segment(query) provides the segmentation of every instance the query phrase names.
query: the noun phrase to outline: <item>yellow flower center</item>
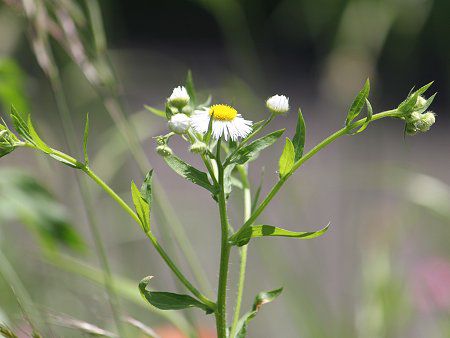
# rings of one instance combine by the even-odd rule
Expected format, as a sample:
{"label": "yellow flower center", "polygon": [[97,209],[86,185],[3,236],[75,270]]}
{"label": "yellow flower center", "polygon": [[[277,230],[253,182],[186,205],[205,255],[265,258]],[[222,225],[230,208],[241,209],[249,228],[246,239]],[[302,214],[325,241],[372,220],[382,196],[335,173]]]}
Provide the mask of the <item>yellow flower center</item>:
{"label": "yellow flower center", "polygon": [[222,104],[218,104],[211,106],[209,111],[209,115],[214,117],[214,119],[224,121],[231,121],[235,119],[237,115],[237,110],[232,107],[228,105]]}

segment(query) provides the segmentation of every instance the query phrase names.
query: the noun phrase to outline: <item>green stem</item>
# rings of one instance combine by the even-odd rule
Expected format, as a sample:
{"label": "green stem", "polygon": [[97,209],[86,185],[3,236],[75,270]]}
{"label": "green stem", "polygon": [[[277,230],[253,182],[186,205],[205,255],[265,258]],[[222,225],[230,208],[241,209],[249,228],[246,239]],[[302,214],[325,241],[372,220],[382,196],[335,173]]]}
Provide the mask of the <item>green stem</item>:
{"label": "green stem", "polygon": [[[240,248],[240,266],[238,286],[236,303],[234,315],[232,324],[230,332],[230,338],[234,337],[236,333],[236,329],[239,319],[241,307],[245,281],[247,258],[248,245],[245,245]],[[250,187],[248,181],[248,171],[247,167],[239,166],[238,169],[241,175],[244,186],[243,192],[244,194],[244,222],[251,217],[251,192]]]}
{"label": "green stem", "polygon": [[218,288],[217,307],[215,312],[217,333],[218,338],[227,338],[227,315],[226,298],[228,274],[228,269],[231,245],[228,243],[229,227],[227,215],[226,201],[224,187],[224,169],[220,159],[220,153],[221,149],[220,145],[221,141],[220,138],[217,145],[217,157],[219,185],[220,189],[218,199],[221,228],[221,248],[220,267]]}
{"label": "green stem", "polygon": [[[342,128],[326,138],[318,144],[307,153],[301,157],[298,161],[294,163],[293,167],[290,172],[279,180],[273,187],[269,193],[244,224],[232,237],[236,237],[252,225],[257,218],[265,209],[269,203],[288,179],[299,167],[325,147],[333,142],[340,137],[346,135],[351,131],[361,126],[366,122],[366,118],[363,118],[348,126]],[[371,121],[378,120],[387,117],[397,117],[398,114],[396,109],[374,114]]]}

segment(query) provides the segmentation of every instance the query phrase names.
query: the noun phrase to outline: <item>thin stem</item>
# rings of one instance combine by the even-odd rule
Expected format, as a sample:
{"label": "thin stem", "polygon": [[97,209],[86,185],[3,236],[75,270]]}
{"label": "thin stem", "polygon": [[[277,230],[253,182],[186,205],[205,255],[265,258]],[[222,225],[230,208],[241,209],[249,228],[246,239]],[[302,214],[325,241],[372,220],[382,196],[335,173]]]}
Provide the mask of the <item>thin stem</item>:
{"label": "thin stem", "polygon": [[226,298],[228,275],[228,269],[230,253],[231,248],[228,242],[229,226],[227,216],[226,201],[224,187],[224,169],[220,159],[220,155],[221,147],[220,148],[221,139],[219,139],[217,146],[217,155],[216,155],[218,167],[218,176],[220,189],[218,199],[221,228],[221,248],[220,267],[218,289],[217,307],[215,312],[217,333],[218,338],[227,338],[227,315]]}
{"label": "thin stem", "polygon": [[[264,210],[286,181],[299,167],[325,147],[333,142],[340,137],[346,135],[349,131],[362,126],[366,121],[365,117],[348,126],[342,128],[326,138],[318,144],[307,153],[301,157],[298,161],[294,163],[292,170],[285,176],[281,178],[273,187],[266,197],[256,209],[244,224],[233,236],[237,237],[240,234],[246,229],[252,225],[257,218]],[[378,120],[387,117],[396,117],[398,114],[396,109],[374,114],[371,121]]]}
{"label": "thin stem", "polygon": [[[230,332],[230,337],[234,337],[236,332],[235,333],[239,319],[240,313],[245,282],[246,267],[247,261],[247,257],[248,245],[245,245],[240,248],[240,265],[238,286],[236,302],[235,310]],[[239,166],[238,169],[241,175],[242,180],[244,184],[243,195],[244,193],[244,222],[250,218],[251,214],[251,208],[252,204],[251,199],[251,192],[248,180],[248,171],[247,167]]]}

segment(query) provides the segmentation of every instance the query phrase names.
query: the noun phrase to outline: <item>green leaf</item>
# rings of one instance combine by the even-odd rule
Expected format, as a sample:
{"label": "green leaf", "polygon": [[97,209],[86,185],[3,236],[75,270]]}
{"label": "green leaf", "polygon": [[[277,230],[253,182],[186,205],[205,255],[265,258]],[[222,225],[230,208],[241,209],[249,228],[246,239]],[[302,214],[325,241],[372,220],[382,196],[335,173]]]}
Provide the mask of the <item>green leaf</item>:
{"label": "green leaf", "polygon": [[256,191],[253,199],[252,204],[251,210],[255,210],[257,206],[257,204],[259,200],[263,184],[264,181],[265,167],[262,167],[260,178],[260,182]]}
{"label": "green leaf", "polygon": [[27,123],[29,135],[30,135],[32,139],[34,144],[41,150],[46,153],[50,154],[52,151],[50,147],[41,139],[35,130],[32,123],[30,114],[29,116],[28,114],[28,121]]}
{"label": "green leaf", "polygon": [[190,97],[190,101],[193,106],[195,106],[196,102],[196,92],[195,88],[192,74],[191,70],[188,70],[188,71],[185,84],[186,88],[187,91]]}
{"label": "green leaf", "polygon": [[206,305],[192,297],[188,295],[184,294],[179,294],[167,292],[158,292],[146,290],[149,283],[152,277],[150,276],[143,279],[139,284],[139,289],[141,294],[150,304],[159,309],[164,310],[179,310],[183,309],[196,307],[202,309],[208,314],[213,313],[213,310]]}
{"label": "green leaf", "polygon": [[281,156],[279,160],[279,174],[280,178],[284,177],[285,176],[291,171],[294,164],[295,152],[294,146],[289,138],[286,138],[286,141],[284,149]]}
{"label": "green leaf", "polygon": [[236,180],[236,179],[237,178],[232,177],[232,173],[236,166],[236,164],[232,164],[224,168],[224,190],[226,197],[228,197],[232,190],[233,180],[233,178]]}
{"label": "green leaf", "polygon": [[191,182],[200,186],[210,191],[211,193],[216,194],[216,190],[214,186],[209,182],[207,174],[193,167],[174,155],[164,157],[164,159],[169,166],[178,174]]}
{"label": "green leaf", "polygon": [[131,187],[132,197],[136,212],[141,223],[141,225],[145,233],[149,232],[150,230],[150,207],[149,205],[142,196],[139,190],[133,181],[132,180]]}
{"label": "green leaf", "polygon": [[25,87],[27,77],[25,73],[14,59],[8,58],[0,58],[0,101],[5,111],[7,111],[11,104],[18,108],[19,111],[29,111],[29,104],[27,98]]}
{"label": "green leaf", "polygon": [[236,163],[241,165],[256,158],[259,154],[259,152],[270,146],[276,142],[280,136],[284,133],[285,129],[282,129],[271,133],[261,138],[254,141],[248,145],[241,148],[234,154],[230,155],[230,157],[226,160],[227,164]]}
{"label": "green leaf", "polygon": [[153,169],[147,173],[140,190],[142,198],[148,203],[150,208],[151,208],[152,202],[152,183]]}
{"label": "green leaf", "polygon": [[162,110],[146,105],[144,105],[144,108],[149,111],[153,113],[155,115],[159,117],[167,118],[166,117],[166,112]]}
{"label": "green leaf", "polygon": [[369,124],[372,119],[373,114],[373,110],[371,105],[368,99],[366,99],[367,115],[366,119],[364,122],[364,124],[355,132],[350,134],[354,135],[363,131],[367,128]]}
{"label": "green leaf", "polygon": [[50,153],[49,156],[50,156],[56,160],[72,168],[80,169],[81,167],[81,165],[79,166],[72,163],[68,161],[64,158],[63,158],[58,155],[54,153]]}
{"label": "green leaf", "polygon": [[296,232],[287,230],[277,227],[269,225],[254,225],[247,228],[243,231],[231,237],[230,242],[234,245],[241,246],[245,245],[249,242],[251,238],[265,237],[269,236],[288,237],[303,239],[310,239],[318,237],[324,234],[328,229],[330,224],[327,224],[325,227],[317,231],[309,232]]}
{"label": "green leaf", "polygon": [[354,100],[348,112],[345,125],[348,126],[360,113],[365,103],[366,97],[367,99],[370,91],[370,84],[369,79],[367,79],[363,87]]}
{"label": "green leaf", "polygon": [[306,127],[304,119],[300,108],[298,111],[298,118],[297,122],[296,131],[292,141],[294,146],[295,151],[295,155],[294,159],[295,163],[297,161],[302,157],[304,149],[305,141],[305,137]]}
{"label": "green leaf", "polygon": [[421,114],[425,112],[429,107],[432,103],[437,93],[434,94],[427,99],[425,103],[421,109],[417,110],[417,112]]}
{"label": "green leaf", "polygon": [[234,338],[245,338],[247,335],[247,330],[249,321],[254,318],[260,309],[262,305],[271,302],[279,296],[282,292],[284,288],[280,288],[270,291],[260,292],[255,298],[253,305],[252,310],[246,313],[240,318],[236,327],[236,334]]}
{"label": "green leaf", "polygon": [[34,144],[34,142],[30,134],[27,123],[25,121],[18,112],[13,105],[12,107],[11,105],[10,116],[11,118],[15,129],[20,136],[25,140],[33,144]]}
{"label": "green leaf", "polygon": [[87,149],[88,138],[89,130],[89,115],[87,112],[86,117],[85,126],[83,138],[83,147],[84,159],[84,163],[87,167],[89,163],[89,161]]}
{"label": "green leaf", "polygon": [[431,82],[423,86],[416,91],[412,93],[410,93],[406,99],[397,107],[398,111],[404,114],[408,114],[412,112],[417,102],[417,100],[418,96],[423,94],[433,83],[434,82]]}

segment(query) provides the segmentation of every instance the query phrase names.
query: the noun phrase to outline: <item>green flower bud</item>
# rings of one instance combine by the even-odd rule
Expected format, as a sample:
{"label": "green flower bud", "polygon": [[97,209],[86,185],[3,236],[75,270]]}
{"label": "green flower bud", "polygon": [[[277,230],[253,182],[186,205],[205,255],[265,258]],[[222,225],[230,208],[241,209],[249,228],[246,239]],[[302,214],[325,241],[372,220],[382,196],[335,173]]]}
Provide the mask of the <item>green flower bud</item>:
{"label": "green flower bud", "polygon": [[164,144],[165,145],[158,145],[156,148],[156,152],[161,156],[166,157],[172,155],[173,153],[172,149],[168,146]]}
{"label": "green flower bud", "polygon": [[435,122],[435,117],[434,113],[430,112],[428,112],[424,114],[423,113],[420,120],[415,123],[415,126],[419,131],[424,132],[428,131]]}
{"label": "green flower bud", "polygon": [[174,88],[172,93],[170,97],[168,99],[168,103],[173,106],[179,108],[177,109],[181,109],[189,103],[190,99],[189,95],[185,87],[183,86],[179,86],[175,88]]}
{"label": "green flower bud", "polygon": [[207,146],[204,142],[198,141],[195,142],[195,143],[191,145],[190,150],[191,152],[202,155],[205,154],[206,150],[207,150]]}
{"label": "green flower bud", "polygon": [[423,107],[426,103],[427,100],[423,97],[422,96],[418,96],[414,109],[419,109]]}
{"label": "green flower bud", "polygon": [[193,108],[189,105],[185,105],[187,106],[184,106],[181,110],[182,113],[187,115],[191,115],[193,111]]}

